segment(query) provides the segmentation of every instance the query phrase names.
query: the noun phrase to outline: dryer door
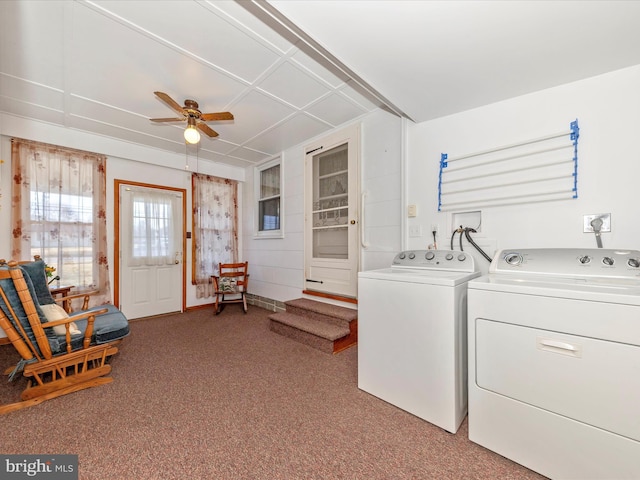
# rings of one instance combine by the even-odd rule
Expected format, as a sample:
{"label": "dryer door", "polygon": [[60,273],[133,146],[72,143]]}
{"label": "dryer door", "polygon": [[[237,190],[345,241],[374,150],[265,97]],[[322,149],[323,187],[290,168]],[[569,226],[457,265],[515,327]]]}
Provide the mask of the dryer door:
{"label": "dryer door", "polygon": [[640,417],[637,413],[640,388],[640,347],[607,341],[481,319],[476,319],[476,383],[481,388],[514,399],[635,440],[640,440]]}

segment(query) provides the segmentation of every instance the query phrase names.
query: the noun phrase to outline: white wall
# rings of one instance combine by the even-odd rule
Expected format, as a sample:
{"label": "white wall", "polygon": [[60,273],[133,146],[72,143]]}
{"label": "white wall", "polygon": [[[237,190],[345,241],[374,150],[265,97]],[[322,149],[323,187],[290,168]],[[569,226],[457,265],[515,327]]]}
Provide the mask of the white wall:
{"label": "white wall", "polygon": [[[185,189],[187,202],[187,230],[192,232],[191,211],[191,185],[190,174],[184,169],[188,161],[190,171],[195,171],[196,163],[194,159],[132,144],[29,120],[3,115],[0,119],[0,158],[5,162],[0,165],[0,231],[10,232],[11,186],[11,136],[100,153],[107,155],[107,198],[108,238],[113,239],[115,234],[114,223],[114,179]],[[197,164],[199,172],[241,181],[239,190],[240,204],[240,219],[242,219],[242,183],[245,171],[242,169],[200,160]],[[195,299],[195,289],[191,284],[191,240],[187,240],[187,249],[184,256],[187,263],[187,307],[210,303],[213,299]],[[10,244],[10,234],[0,235],[0,258],[11,259]],[[113,265],[114,259],[113,242],[109,246],[109,265]],[[111,268],[111,284],[113,285],[113,268]],[[240,249],[242,249],[242,233],[240,233]]]}
{"label": "white wall", "polygon": [[[284,301],[301,297],[304,286],[304,174],[305,146],[317,139],[310,139],[302,144],[287,150],[283,154],[284,190],[283,194],[284,214],[284,239],[254,239],[254,225],[255,205],[253,187],[254,173],[253,168],[246,168],[246,187],[244,193],[244,246],[245,260],[249,261],[251,277],[250,293],[280,301]],[[399,118],[384,111],[380,110],[361,118],[362,149],[361,168],[361,190],[369,192],[365,200],[365,237],[369,245],[361,254],[361,270],[389,266],[401,243],[401,182],[403,134],[402,122]]]}
{"label": "white wall", "polygon": [[[481,208],[482,222],[481,233],[474,237],[493,254],[495,249],[541,247],[581,247],[596,248],[595,235],[583,233],[583,214],[612,213],[612,232],[603,234],[603,248],[640,248],[640,226],[637,209],[637,181],[640,173],[640,65],[592,78],[523,96],[465,112],[410,126],[408,145],[407,202],[418,205],[418,217],[409,220],[408,225],[421,225],[425,234],[434,223],[440,226],[439,247],[447,249],[452,229],[452,212],[437,212],[437,193],[440,154],[444,152],[453,156],[476,152],[569,129],[570,122],[578,118],[580,129],[578,152],[578,199],[525,205]],[[424,248],[429,238],[408,238],[408,248]],[[487,260],[478,260],[484,268],[488,267]]]}

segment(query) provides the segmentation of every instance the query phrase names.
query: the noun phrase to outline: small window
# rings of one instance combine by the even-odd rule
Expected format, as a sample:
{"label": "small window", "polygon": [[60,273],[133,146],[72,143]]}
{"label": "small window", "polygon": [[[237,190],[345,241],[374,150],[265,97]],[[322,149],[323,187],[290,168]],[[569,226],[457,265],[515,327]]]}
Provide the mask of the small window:
{"label": "small window", "polygon": [[255,238],[283,238],[282,213],[282,201],[281,197],[282,187],[282,159],[278,157],[254,168],[255,176],[254,180],[255,188],[255,196],[257,203],[256,207]]}

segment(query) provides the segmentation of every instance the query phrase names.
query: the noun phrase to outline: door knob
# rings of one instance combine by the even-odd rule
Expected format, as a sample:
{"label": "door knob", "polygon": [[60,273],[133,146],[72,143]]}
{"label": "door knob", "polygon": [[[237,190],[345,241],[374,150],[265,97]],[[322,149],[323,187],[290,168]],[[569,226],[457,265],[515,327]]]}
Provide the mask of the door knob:
{"label": "door knob", "polygon": [[355,226],[356,222],[355,220],[351,220],[350,222],[353,226],[354,224]]}

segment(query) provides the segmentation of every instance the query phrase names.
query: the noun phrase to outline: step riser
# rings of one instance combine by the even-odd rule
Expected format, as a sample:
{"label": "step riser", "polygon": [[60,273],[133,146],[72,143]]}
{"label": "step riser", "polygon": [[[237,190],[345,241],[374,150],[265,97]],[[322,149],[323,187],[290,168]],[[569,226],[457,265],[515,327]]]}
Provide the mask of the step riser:
{"label": "step riser", "polygon": [[289,313],[310,319],[316,321],[328,323],[338,326],[343,327],[349,327],[349,321],[315,312],[290,305],[287,305],[286,308],[287,313]]}
{"label": "step riser", "polygon": [[278,322],[271,319],[270,324],[270,330],[274,332],[306,345],[313,347],[326,353],[333,353],[334,350],[333,341],[327,340]]}

